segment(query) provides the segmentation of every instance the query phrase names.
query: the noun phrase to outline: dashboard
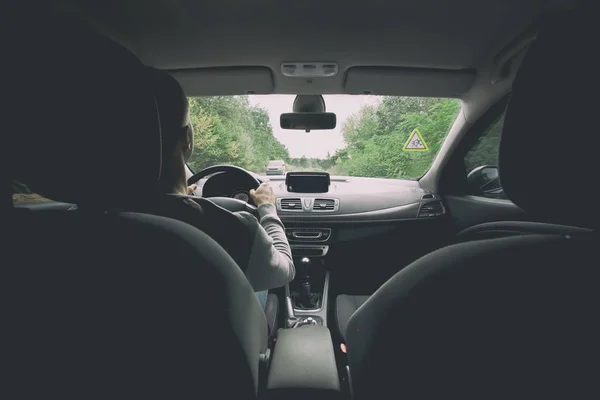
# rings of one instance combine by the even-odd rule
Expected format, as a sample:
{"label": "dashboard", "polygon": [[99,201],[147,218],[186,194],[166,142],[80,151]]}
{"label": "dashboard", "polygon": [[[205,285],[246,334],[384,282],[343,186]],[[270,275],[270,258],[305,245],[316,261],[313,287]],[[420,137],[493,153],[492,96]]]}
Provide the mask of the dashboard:
{"label": "dashboard", "polygon": [[[345,242],[353,246],[368,238],[383,238],[401,231],[414,236],[416,232],[437,232],[448,214],[440,196],[423,189],[418,181],[360,177],[328,176],[328,189],[319,193],[311,193],[306,188],[306,181],[300,186],[286,183],[286,176],[264,176],[254,175],[260,182],[269,182],[275,194],[277,212],[285,226],[286,234],[291,246],[294,257],[322,258],[331,253],[331,248],[344,247]],[[243,201],[249,198],[247,182],[240,182],[225,172],[199,181],[196,194],[206,197],[220,196],[225,197],[233,197]],[[312,187],[318,187],[322,183],[317,183]]]}
{"label": "dashboard", "polygon": [[326,193],[294,193],[287,190],[284,178],[271,178],[270,181],[276,196],[278,213],[283,220],[306,220],[359,222],[364,221],[386,221],[419,218],[421,206],[426,203],[437,202],[441,207],[437,207],[433,212],[421,213],[421,217],[436,217],[445,214],[445,210],[438,195],[423,190],[417,181],[397,180],[377,178],[343,177],[331,177],[331,183]]}
{"label": "dashboard", "polygon": [[[269,177],[256,175],[261,182],[269,182],[274,190],[278,215],[283,221],[298,222],[302,221],[341,222],[356,222],[397,221],[421,218],[436,218],[446,215],[446,210],[439,196],[422,188],[418,181],[377,178],[349,177],[331,176],[328,191],[320,193],[290,192],[284,176]],[[220,173],[198,182],[197,194],[207,197],[232,197],[249,203],[248,182],[240,182],[239,178],[226,173]]]}

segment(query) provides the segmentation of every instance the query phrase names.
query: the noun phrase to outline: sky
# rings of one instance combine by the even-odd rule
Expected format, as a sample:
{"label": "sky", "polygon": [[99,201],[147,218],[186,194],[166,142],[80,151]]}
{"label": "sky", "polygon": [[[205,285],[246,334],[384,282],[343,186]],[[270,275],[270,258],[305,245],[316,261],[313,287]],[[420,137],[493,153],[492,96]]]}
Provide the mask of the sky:
{"label": "sky", "polygon": [[249,95],[249,100],[251,105],[258,105],[266,109],[269,115],[274,135],[281,143],[287,147],[292,158],[299,158],[303,156],[310,158],[325,158],[328,152],[333,155],[336,150],[345,147],[341,129],[346,119],[351,115],[357,112],[365,105],[377,104],[379,100],[378,96],[356,95],[324,95],[326,111],[335,113],[337,117],[337,126],[334,130],[312,131],[308,133],[300,130],[284,130],[280,128],[279,119],[281,114],[291,112],[295,95]]}

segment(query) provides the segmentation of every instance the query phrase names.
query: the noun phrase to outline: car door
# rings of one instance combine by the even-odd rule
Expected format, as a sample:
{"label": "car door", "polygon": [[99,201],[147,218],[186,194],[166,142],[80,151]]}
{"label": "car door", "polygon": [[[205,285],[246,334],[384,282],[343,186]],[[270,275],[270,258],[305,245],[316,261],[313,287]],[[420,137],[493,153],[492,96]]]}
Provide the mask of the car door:
{"label": "car door", "polygon": [[506,98],[493,107],[476,123],[472,127],[466,135],[444,171],[440,183],[440,191],[451,214],[457,231],[483,223],[501,221],[532,221],[529,215],[524,211],[511,202],[503,191],[500,178],[501,173],[498,162],[499,149],[506,107]]}

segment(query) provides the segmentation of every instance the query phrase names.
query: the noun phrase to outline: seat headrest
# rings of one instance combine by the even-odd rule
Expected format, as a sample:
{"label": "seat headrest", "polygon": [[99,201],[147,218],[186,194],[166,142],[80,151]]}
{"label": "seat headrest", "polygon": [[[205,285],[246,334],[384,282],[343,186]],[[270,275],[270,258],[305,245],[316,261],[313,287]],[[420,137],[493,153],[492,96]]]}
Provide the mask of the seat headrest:
{"label": "seat headrest", "polygon": [[10,93],[9,114],[12,121],[10,169],[11,178],[24,182],[34,191],[51,199],[80,204],[107,205],[119,204],[125,197],[152,190],[160,176],[161,162],[160,125],[152,88],[141,62],[125,48],[107,38],[73,22],[61,20],[30,23],[20,32],[19,47],[13,54],[17,67],[13,73],[13,80],[18,85],[17,90]]}
{"label": "seat headrest", "polygon": [[589,196],[595,191],[598,180],[598,155],[600,147],[596,145],[598,110],[598,102],[594,95],[598,90],[598,72],[600,68],[596,52],[599,24],[592,18],[596,14],[581,7],[566,14],[553,17],[542,29],[527,53],[515,79],[506,114],[500,148],[500,171],[503,188],[510,199],[533,217],[548,221],[594,228],[600,226],[599,208]]}

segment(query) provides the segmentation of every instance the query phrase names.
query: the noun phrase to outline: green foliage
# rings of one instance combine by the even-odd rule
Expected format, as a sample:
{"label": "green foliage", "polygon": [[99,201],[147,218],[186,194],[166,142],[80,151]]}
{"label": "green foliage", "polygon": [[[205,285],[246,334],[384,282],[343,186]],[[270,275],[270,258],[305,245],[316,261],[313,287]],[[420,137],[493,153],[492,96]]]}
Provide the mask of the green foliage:
{"label": "green foliage", "polygon": [[503,129],[504,115],[502,115],[499,119],[492,124],[484,134],[479,137],[477,141],[465,157],[465,166],[466,172],[469,172],[475,168],[480,166],[487,165],[498,166],[498,160],[500,144],[501,133]]}
{"label": "green foliage", "polygon": [[190,98],[190,117],[194,130],[194,152],[189,162],[190,168],[195,172],[209,166],[219,164],[233,164],[257,172],[263,172],[267,163],[271,159],[289,160],[289,151],[274,138],[267,111],[257,106],[251,106],[246,96],[220,96],[210,97]]}
{"label": "green foliage", "polygon": [[[189,163],[193,171],[217,164],[233,164],[262,174],[268,161],[279,159],[286,160],[288,171],[299,170],[323,170],[338,175],[397,178],[417,178],[423,175],[429,168],[460,108],[459,100],[445,99],[396,97],[384,97],[380,104],[366,106],[346,120],[342,127],[346,147],[328,155],[324,160],[304,157],[290,158],[288,149],[274,138],[268,114],[264,109],[250,104],[247,96],[220,96],[212,97],[190,98],[190,117],[194,127],[195,151]],[[427,152],[403,152],[404,145],[415,128],[419,129],[429,148]]]}
{"label": "green foliage", "polygon": [[18,181],[14,180],[13,179],[12,184],[13,193],[18,194],[32,194],[33,192],[24,184]]}
{"label": "green foliage", "polygon": [[328,171],[333,165],[331,161],[330,157],[325,159],[309,158],[304,157],[298,158],[290,158],[288,162],[288,170],[295,171]]}
{"label": "green foliage", "polygon": [[[366,106],[356,114],[347,119],[342,128],[347,147],[336,152],[330,159],[332,173],[356,176],[398,178],[410,179],[422,176],[431,165],[460,109],[459,100],[448,99],[393,97],[385,97],[378,106]],[[405,152],[403,148],[410,135],[417,127],[430,149],[425,152]]]}

